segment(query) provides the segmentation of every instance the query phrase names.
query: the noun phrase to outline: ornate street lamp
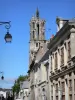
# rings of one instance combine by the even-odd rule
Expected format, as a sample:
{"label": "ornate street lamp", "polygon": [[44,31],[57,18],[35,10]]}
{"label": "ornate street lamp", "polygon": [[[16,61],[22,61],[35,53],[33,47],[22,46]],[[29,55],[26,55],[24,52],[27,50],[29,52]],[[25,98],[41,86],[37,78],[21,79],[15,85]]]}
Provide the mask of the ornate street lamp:
{"label": "ornate street lamp", "polygon": [[0,72],[1,75],[2,73],[1,80],[4,80],[3,72]]}
{"label": "ornate street lamp", "polygon": [[[6,33],[4,38],[6,42],[6,43],[11,42],[12,38],[11,34],[9,32],[10,26],[11,28],[10,21],[8,22],[1,22],[0,20],[0,25],[5,25],[6,30],[7,28],[7,33]],[[3,72],[0,72],[1,75],[2,73],[1,80],[4,80]]]}
{"label": "ornate street lamp", "polygon": [[7,44],[8,43],[12,41],[12,37],[10,33],[9,32],[10,26],[11,28],[10,22],[11,21],[7,22],[0,22],[0,25],[5,25],[6,30],[7,28],[7,33],[6,33],[4,38]]}

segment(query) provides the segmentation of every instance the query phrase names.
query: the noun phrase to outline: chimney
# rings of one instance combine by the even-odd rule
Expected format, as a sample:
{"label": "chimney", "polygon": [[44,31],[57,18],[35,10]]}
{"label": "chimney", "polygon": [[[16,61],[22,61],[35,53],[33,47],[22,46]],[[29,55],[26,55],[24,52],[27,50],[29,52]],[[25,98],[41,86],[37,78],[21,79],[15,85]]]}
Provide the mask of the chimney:
{"label": "chimney", "polygon": [[54,35],[55,34],[52,34],[51,39],[53,39]]}
{"label": "chimney", "polygon": [[57,28],[57,32],[62,28],[65,23],[66,22],[69,20],[64,20],[61,18],[57,17],[56,20]]}
{"label": "chimney", "polygon": [[56,19],[57,28],[57,32],[61,29],[63,25],[63,21],[58,17]]}
{"label": "chimney", "polygon": [[53,33],[50,39],[51,41],[54,37],[54,34]]}

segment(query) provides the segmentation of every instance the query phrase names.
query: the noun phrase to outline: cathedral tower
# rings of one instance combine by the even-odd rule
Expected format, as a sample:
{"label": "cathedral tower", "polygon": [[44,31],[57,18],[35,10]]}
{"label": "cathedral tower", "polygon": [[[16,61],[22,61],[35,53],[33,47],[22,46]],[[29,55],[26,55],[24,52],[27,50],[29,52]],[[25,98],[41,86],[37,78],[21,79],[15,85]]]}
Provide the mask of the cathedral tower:
{"label": "cathedral tower", "polygon": [[40,19],[39,12],[37,8],[36,13],[36,15],[32,17],[32,19],[30,21],[30,64],[31,62],[34,58],[34,57],[36,54],[42,43],[44,43],[45,37],[45,20]]}

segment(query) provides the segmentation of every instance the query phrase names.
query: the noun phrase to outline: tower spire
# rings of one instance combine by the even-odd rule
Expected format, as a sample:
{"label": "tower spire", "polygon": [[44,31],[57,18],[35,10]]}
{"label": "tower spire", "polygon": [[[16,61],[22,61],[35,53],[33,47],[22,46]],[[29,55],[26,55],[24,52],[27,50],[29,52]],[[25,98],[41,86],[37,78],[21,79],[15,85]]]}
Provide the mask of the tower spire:
{"label": "tower spire", "polygon": [[36,13],[36,17],[39,18],[39,11],[37,7]]}

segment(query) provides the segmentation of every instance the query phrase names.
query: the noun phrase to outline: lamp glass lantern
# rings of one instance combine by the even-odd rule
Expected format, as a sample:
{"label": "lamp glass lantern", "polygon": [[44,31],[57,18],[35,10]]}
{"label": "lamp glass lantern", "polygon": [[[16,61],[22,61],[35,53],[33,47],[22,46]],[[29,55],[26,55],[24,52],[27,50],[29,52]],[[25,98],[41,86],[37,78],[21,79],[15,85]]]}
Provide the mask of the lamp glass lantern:
{"label": "lamp glass lantern", "polygon": [[6,42],[7,43],[8,43],[12,41],[12,37],[10,33],[9,32],[8,30],[7,33],[6,33],[4,38]]}
{"label": "lamp glass lantern", "polygon": [[0,25],[5,25],[6,30],[7,28],[7,33],[6,33],[4,38],[6,42],[7,44],[7,42],[11,42],[12,41],[12,37],[10,33],[9,32],[10,26],[11,28],[10,22],[11,21],[7,22],[0,22]]}
{"label": "lamp glass lantern", "polygon": [[7,44],[8,43],[12,41],[12,36],[9,32],[10,26],[11,28],[10,22],[7,24],[6,24],[5,28],[7,29],[7,33],[6,33],[4,38]]}
{"label": "lamp glass lantern", "polygon": [[4,77],[3,72],[0,72],[1,75],[2,73],[1,78],[1,80],[4,80]]}
{"label": "lamp glass lantern", "polygon": [[2,74],[1,79],[4,80],[4,76]]}

